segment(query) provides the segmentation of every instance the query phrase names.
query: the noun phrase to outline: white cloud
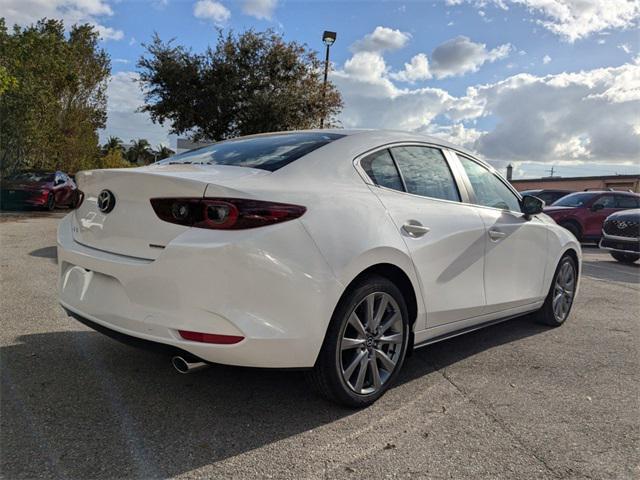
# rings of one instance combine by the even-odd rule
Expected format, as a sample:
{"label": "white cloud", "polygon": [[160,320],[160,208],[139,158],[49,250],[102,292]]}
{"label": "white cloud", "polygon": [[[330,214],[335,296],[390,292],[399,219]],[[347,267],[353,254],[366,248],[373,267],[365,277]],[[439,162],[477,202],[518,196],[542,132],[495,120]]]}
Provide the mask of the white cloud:
{"label": "white cloud", "polygon": [[[487,4],[492,3],[501,8],[506,8],[509,3],[523,6],[538,17],[536,21],[545,28],[558,35],[567,41],[572,42],[596,33],[611,29],[625,29],[635,27],[640,16],[640,3],[636,0],[465,0],[479,8],[485,8]],[[459,4],[463,0],[453,0],[454,4]]]}
{"label": "white cloud", "polygon": [[628,54],[631,53],[632,50],[630,45],[628,44],[622,44],[618,45],[619,50],[620,48],[624,53]]}
{"label": "white cloud", "polygon": [[276,7],[277,7],[278,0],[244,0],[242,7],[242,11],[246,14],[254,17],[258,19],[262,19],[271,20]]}
{"label": "white cloud", "polygon": [[230,18],[231,14],[229,10],[225,6],[218,2],[211,0],[199,0],[194,4],[193,13],[196,18],[206,20],[210,20],[218,24],[226,22]]}
{"label": "white cloud", "polygon": [[542,60],[543,64],[547,64],[551,62],[552,59],[551,58],[549,55],[545,55]]}
{"label": "white cloud", "polygon": [[447,41],[436,47],[431,56],[431,72],[438,78],[461,75],[468,72],[474,72],[478,70],[480,66],[486,62],[492,62],[505,57],[510,53],[513,48],[510,44],[504,44],[492,50],[488,51],[485,44],[477,43],[472,42],[468,37],[463,36],[459,36],[455,38]]}
{"label": "white cloud", "polygon": [[[575,165],[581,162],[617,164],[635,162],[640,156],[640,117],[636,114],[640,109],[640,56],[636,63],[575,73],[565,73],[543,76],[519,74],[495,83],[469,87],[465,94],[457,97],[440,88],[400,88],[394,81],[405,80],[410,65],[419,65],[418,60],[407,63],[401,72],[390,72],[383,56],[376,52],[358,52],[333,74],[332,78],[342,93],[345,106],[340,118],[345,127],[382,128],[417,130],[441,136],[472,149],[495,162],[567,162]],[[477,121],[488,118],[491,128],[479,128]]]}
{"label": "white cloud", "polygon": [[430,79],[431,75],[427,56],[423,53],[419,53],[413,57],[409,63],[405,63],[405,67],[404,70],[390,74],[390,78],[405,82],[413,83],[417,81]]}
{"label": "white cloud", "polygon": [[387,27],[377,26],[374,31],[352,45],[350,49],[354,52],[376,52],[380,53],[386,51],[396,50],[404,47],[411,38],[410,34],[399,30],[395,30]]}
{"label": "white cloud", "polygon": [[110,79],[107,91],[108,103],[107,110],[108,116],[106,128],[99,133],[102,142],[110,136],[118,136],[127,143],[132,139],[145,138],[154,146],[160,144],[169,144],[168,137],[169,128],[157,124],[153,124],[147,113],[135,112],[144,102],[143,93],[138,82],[139,77],[136,72],[127,71],[114,74]]}
{"label": "white cloud", "polygon": [[98,32],[102,40],[120,40],[125,36],[122,31],[104,25],[99,22],[101,18],[112,16],[114,11],[106,0],[0,0],[0,11],[9,26],[16,24],[23,26],[32,24],[43,18],[63,20],[67,28],[74,24],[88,23],[94,26]]}

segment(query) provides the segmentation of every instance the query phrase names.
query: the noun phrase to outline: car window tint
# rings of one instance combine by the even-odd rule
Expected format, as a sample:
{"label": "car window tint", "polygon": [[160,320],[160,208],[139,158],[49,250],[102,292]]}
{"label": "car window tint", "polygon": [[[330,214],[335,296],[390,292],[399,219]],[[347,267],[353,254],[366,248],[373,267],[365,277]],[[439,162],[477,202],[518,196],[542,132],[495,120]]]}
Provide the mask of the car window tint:
{"label": "car window tint", "polygon": [[453,176],[441,151],[435,148],[415,146],[395,147],[390,150],[396,161],[404,179],[407,191],[410,193],[422,196],[454,201],[461,201]]}
{"label": "car window tint", "polygon": [[603,208],[615,208],[616,204],[616,203],[615,199],[613,195],[603,195],[595,201],[593,205],[602,205]]}
{"label": "car window tint", "polygon": [[381,186],[401,191],[404,191],[401,179],[391,156],[386,149],[374,153],[362,159],[360,165],[375,184]]}
{"label": "car window tint", "polygon": [[617,208],[640,208],[640,198],[629,195],[616,195],[616,204]]}
{"label": "car window tint", "polygon": [[170,164],[191,164],[224,165],[261,169],[273,172],[327,144],[345,136],[341,134],[318,132],[300,132],[298,133],[282,133],[240,138],[218,142],[206,147],[178,154],[156,163],[155,165]]}
{"label": "car window tint", "polygon": [[498,177],[489,170],[480,164],[465,157],[458,155],[475,193],[477,204],[490,207],[519,212],[521,211],[519,201],[517,197]]}

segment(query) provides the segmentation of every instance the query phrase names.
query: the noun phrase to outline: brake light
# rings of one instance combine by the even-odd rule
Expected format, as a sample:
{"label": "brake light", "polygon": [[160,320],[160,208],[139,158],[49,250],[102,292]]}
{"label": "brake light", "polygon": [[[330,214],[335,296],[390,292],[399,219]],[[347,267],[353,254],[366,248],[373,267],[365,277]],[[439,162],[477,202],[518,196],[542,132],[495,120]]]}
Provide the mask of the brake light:
{"label": "brake light", "polygon": [[82,190],[77,189],[76,192],[76,197],[74,203],[72,207],[75,209],[79,208],[83,202],[85,197],[84,192],[80,191]]}
{"label": "brake light", "polygon": [[178,330],[179,334],[183,339],[198,342],[204,343],[225,344],[234,344],[238,343],[244,339],[244,337],[232,335],[214,334],[180,330]]}
{"label": "brake light", "polygon": [[152,207],[159,218],[164,221],[181,225],[210,229],[235,230],[255,228],[288,221],[299,217],[306,212],[306,208],[302,206],[257,200],[225,198],[155,198],[150,200]]}

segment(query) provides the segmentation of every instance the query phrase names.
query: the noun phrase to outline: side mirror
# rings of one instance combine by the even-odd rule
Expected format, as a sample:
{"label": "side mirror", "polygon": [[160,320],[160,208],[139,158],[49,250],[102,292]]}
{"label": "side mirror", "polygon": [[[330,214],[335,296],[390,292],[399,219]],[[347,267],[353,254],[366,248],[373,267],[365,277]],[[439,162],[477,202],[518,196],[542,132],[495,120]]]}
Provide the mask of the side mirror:
{"label": "side mirror", "polygon": [[604,209],[604,206],[605,205],[596,203],[597,204],[592,205],[591,207],[591,211],[595,212],[600,210]]}
{"label": "side mirror", "polygon": [[522,197],[521,204],[522,212],[528,217],[541,213],[544,210],[545,202],[537,197],[530,195],[525,195]]}

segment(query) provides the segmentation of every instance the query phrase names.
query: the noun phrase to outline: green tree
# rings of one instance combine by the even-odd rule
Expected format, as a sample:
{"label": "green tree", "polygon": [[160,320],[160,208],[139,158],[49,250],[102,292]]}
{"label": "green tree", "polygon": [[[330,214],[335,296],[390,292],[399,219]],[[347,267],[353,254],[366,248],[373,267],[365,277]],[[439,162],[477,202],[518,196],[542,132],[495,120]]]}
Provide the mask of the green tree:
{"label": "green tree", "polygon": [[144,165],[153,162],[153,155],[150,144],[146,139],[138,139],[136,140],[131,140],[131,146],[127,150],[125,155],[127,160],[132,163],[139,165]]}
{"label": "green tree", "polygon": [[122,153],[124,150],[124,146],[123,142],[119,137],[115,136],[110,136],[104,144],[103,143],[102,150],[103,154],[105,155],[112,150],[120,150]]}
{"label": "green tree", "polygon": [[95,168],[99,168],[103,169],[110,168],[125,168],[132,167],[132,164],[125,159],[121,148],[113,148],[108,150],[104,156],[100,157],[95,166]]}
{"label": "green tree", "polygon": [[282,37],[272,31],[260,32],[250,30],[240,34],[218,32],[217,46],[210,47],[202,54],[195,54],[181,46],[174,46],[171,41],[165,43],[156,35],[139,62],[141,84],[144,88],[146,105],[140,109],[149,113],[153,121],[170,123],[173,133],[181,134],[187,132],[195,139],[219,140],[240,135],[318,127],[322,115],[330,123],[342,108],[341,96],[333,84],[328,83],[324,101],[322,63],[314,52],[295,42],[285,42]]}
{"label": "green tree", "polygon": [[163,145],[158,145],[155,151],[154,152],[155,159],[156,161],[167,158],[175,154],[175,152],[168,147]]}
{"label": "green tree", "polygon": [[23,29],[15,25],[11,33],[7,30],[4,19],[0,18],[0,165],[4,172],[24,168],[62,169],[73,172],[83,168],[91,168],[97,160],[99,151],[97,130],[106,126],[106,89],[110,71],[109,57],[98,45],[98,34],[92,25],[75,25],[65,34],[64,23],[54,20],[43,20]]}

